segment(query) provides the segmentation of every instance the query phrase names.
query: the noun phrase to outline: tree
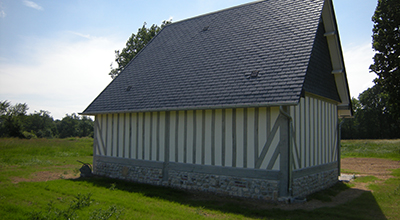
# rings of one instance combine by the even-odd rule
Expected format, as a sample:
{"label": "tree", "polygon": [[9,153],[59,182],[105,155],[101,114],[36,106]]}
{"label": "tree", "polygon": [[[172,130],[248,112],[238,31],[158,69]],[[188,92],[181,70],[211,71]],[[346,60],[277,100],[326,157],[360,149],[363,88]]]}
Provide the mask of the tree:
{"label": "tree", "polygon": [[344,139],[352,139],[359,138],[359,125],[358,116],[359,110],[360,112],[362,108],[360,103],[359,100],[353,97],[351,101],[353,110],[354,112],[354,118],[350,119],[343,119],[344,121],[341,128],[341,138]]}
{"label": "tree", "polygon": [[10,102],[8,102],[7,100],[5,101],[0,102],[0,116],[2,116],[6,114],[7,110],[10,106]]}
{"label": "tree", "polygon": [[395,117],[388,109],[388,95],[384,93],[381,87],[377,84],[371,88],[369,88],[359,95],[358,99],[352,98],[352,101],[354,113],[354,118],[345,120],[342,126],[342,139],[375,139],[400,138],[400,124],[396,122]]}
{"label": "tree", "polygon": [[85,116],[80,117],[80,116],[74,113],[70,115],[67,114],[60,122],[59,120],[55,121],[56,126],[57,124],[57,129],[59,133],[59,138],[78,137],[93,137],[93,132],[94,124],[93,120],[89,117]]}
{"label": "tree", "polygon": [[373,58],[375,63],[370,66],[371,72],[375,72],[379,77],[375,79],[375,83],[381,86],[383,91],[388,94],[388,111],[395,116],[397,122],[400,122],[400,0],[379,0],[374,14],[372,20],[374,23],[372,39],[373,37],[373,48],[376,53]]}
{"label": "tree", "polygon": [[389,125],[391,116],[388,111],[387,107],[387,95],[382,92],[382,88],[378,85],[376,85],[371,88],[369,88],[359,95],[359,99],[360,105],[361,103],[361,108],[358,112],[358,116],[359,130],[360,138],[375,139],[388,138],[387,125]]}
{"label": "tree", "polygon": [[0,136],[16,137],[20,137],[20,138],[24,137],[23,134],[24,128],[23,123],[28,109],[29,109],[26,103],[22,104],[23,103],[18,103],[14,105],[11,105],[10,102],[6,101],[2,101],[1,103],[0,101]]}
{"label": "tree", "polygon": [[26,117],[25,124],[25,130],[35,135],[36,137],[41,138],[50,138],[54,137],[57,132],[57,130],[53,119],[50,115],[50,111],[41,110],[38,112],[36,112]]}
{"label": "tree", "polygon": [[111,70],[109,74],[112,78],[115,78],[128,64],[135,56],[137,54],[143,49],[152,38],[160,32],[163,27],[172,21],[163,21],[160,27],[154,24],[150,28],[146,28],[146,21],[140,29],[139,27],[137,34],[132,33],[131,37],[130,37],[126,43],[126,47],[121,50],[123,51],[115,50],[115,61],[118,65],[117,69],[112,67],[113,63],[110,64]]}
{"label": "tree", "polygon": [[93,131],[94,126],[94,122],[93,121],[90,117],[86,116],[82,116],[82,117],[78,125],[79,133],[79,137],[93,137],[94,129]]}
{"label": "tree", "polygon": [[79,135],[78,127],[79,121],[79,116],[74,113],[70,115],[67,114],[63,119],[62,119],[58,125],[57,129],[58,129],[60,139],[61,138],[74,137],[78,137]]}

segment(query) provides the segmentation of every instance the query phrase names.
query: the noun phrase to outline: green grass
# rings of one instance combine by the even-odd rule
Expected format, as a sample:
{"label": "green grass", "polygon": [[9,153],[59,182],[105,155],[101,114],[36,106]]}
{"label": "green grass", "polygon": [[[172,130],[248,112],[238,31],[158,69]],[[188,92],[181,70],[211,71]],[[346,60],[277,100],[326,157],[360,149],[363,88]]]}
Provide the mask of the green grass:
{"label": "green grass", "polygon": [[354,174],[358,174],[360,173],[352,170],[345,169],[341,169],[341,173]]}
{"label": "green grass", "polygon": [[[218,199],[214,196],[210,196],[210,199],[196,199],[194,194],[183,191],[132,183],[104,178],[93,179],[67,180],[57,180],[45,182],[25,182],[7,185],[0,193],[0,215],[4,219],[28,219],[35,213],[47,214],[49,203],[54,205],[59,210],[68,210],[75,198],[79,193],[86,195],[90,192],[92,201],[89,206],[75,211],[77,219],[89,219],[93,212],[100,209],[104,212],[115,206],[121,213],[121,219],[261,219],[382,219],[386,216],[395,216],[399,213],[390,209],[399,208],[384,200],[388,207],[382,207],[388,212],[383,214],[380,207],[382,203],[378,203],[375,198],[377,195],[366,192],[360,197],[348,203],[331,208],[322,208],[311,211],[298,210],[290,211],[279,210],[273,207],[266,209],[253,207],[253,204],[241,199]],[[391,200],[398,200],[399,196],[393,188],[388,190],[393,194]]]}
{"label": "green grass", "polygon": [[381,158],[395,160],[400,160],[400,138],[395,140],[342,140],[341,145],[341,154],[342,158],[355,157],[366,157]]}
{"label": "green grass", "polygon": [[363,177],[359,177],[355,178],[354,182],[356,182],[367,183],[376,181],[381,180],[374,176],[361,176]]}
{"label": "green grass", "polygon": [[[374,192],[375,199],[382,209],[383,212],[388,216],[397,216],[398,219],[400,215],[400,169],[396,169],[392,174],[396,177],[394,178],[388,179],[388,180],[383,183],[385,184],[372,184],[368,187],[375,191]],[[395,219],[394,217],[391,219]]]}
{"label": "green grass", "polygon": [[55,166],[72,163],[78,159],[88,159],[87,157],[93,156],[93,139],[89,138],[80,138],[58,139],[25,139],[8,138],[0,140],[0,152],[7,152],[0,155],[0,167],[7,166],[28,167],[37,165],[42,166]]}
{"label": "green grass", "polygon": [[0,182],[10,182],[12,177],[29,178],[34,173],[43,171],[50,172],[60,172],[65,175],[69,173],[72,174],[77,174],[81,165],[77,160],[92,164],[93,147],[92,149],[93,139],[89,138],[50,139],[34,139],[0,138],[0,169],[1,173],[0,178]]}
{"label": "green grass", "polygon": [[350,188],[351,186],[352,185],[348,183],[344,183],[340,182],[341,183],[338,183],[332,187],[321,191],[307,196],[307,201],[313,200],[314,199],[319,200],[323,202],[330,202],[332,201],[332,197],[336,196],[336,195],[345,190]]}
{"label": "green grass", "polygon": [[[278,209],[276,204],[263,205],[264,201],[256,201],[234,198],[226,198],[218,196],[147,185],[100,177],[71,179],[61,179],[49,181],[13,183],[12,179],[19,176],[29,179],[37,173],[43,171],[56,172],[61,174],[74,173],[82,165],[75,161],[80,160],[91,163],[92,139],[40,140],[0,139],[0,219],[65,219],[66,215],[72,219],[106,219],[111,215],[111,219],[115,219],[119,215],[121,219],[396,219],[400,214],[400,170],[393,170],[393,178],[384,182],[380,181],[375,182],[374,177],[366,177],[360,180],[369,182],[373,192],[364,191],[360,197],[341,205],[316,209],[312,211],[300,210],[287,211]],[[352,186],[348,184],[338,184],[334,187],[312,195],[309,199],[329,202],[330,198],[338,193]]]}

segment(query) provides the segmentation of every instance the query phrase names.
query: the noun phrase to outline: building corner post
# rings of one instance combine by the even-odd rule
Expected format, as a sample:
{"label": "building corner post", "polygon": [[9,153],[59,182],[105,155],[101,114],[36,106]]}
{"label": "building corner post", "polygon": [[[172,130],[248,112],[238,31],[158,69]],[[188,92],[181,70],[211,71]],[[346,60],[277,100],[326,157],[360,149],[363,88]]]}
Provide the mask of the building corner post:
{"label": "building corner post", "polygon": [[280,114],[284,116],[286,119],[281,125],[280,137],[281,145],[281,174],[285,175],[280,178],[284,186],[280,185],[280,189],[285,190],[284,192],[281,192],[281,196],[287,197],[291,198],[293,193],[292,190],[292,181],[293,183],[292,168],[293,164],[292,157],[292,131],[291,133],[292,125],[292,117],[287,113],[288,109],[287,107],[280,106],[279,109]]}
{"label": "building corner post", "polygon": [[341,170],[340,172],[341,166],[341,129],[343,122],[344,124],[345,118],[343,117],[341,122],[338,125],[338,133],[337,150],[337,155],[338,171],[338,176],[342,175],[341,174]]}
{"label": "building corner post", "polygon": [[94,118],[94,122],[93,135],[93,157],[92,168],[92,172],[95,173],[97,168],[96,162],[97,150],[96,150],[98,147],[98,139],[97,135],[98,125],[98,117],[97,114]]}

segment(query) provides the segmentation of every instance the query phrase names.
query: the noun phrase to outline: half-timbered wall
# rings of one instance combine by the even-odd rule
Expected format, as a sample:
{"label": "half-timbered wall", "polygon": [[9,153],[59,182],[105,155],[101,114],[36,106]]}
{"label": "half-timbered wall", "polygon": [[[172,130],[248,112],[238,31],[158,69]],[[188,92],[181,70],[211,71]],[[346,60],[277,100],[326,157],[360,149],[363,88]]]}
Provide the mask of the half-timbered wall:
{"label": "half-timbered wall", "polygon": [[190,164],[260,169],[279,170],[280,164],[280,151],[278,146],[280,141],[280,124],[284,121],[279,115],[279,107],[262,107],[256,108],[175,111],[165,112],[146,112],[96,115],[95,124],[95,155],[163,162],[167,161]]}
{"label": "half-timbered wall", "polygon": [[[337,106],[333,103],[317,97],[306,95],[297,106],[224,109],[126,113],[97,115],[95,122],[94,155],[94,170],[96,174],[159,185],[167,184],[174,187],[216,192],[228,195],[268,199],[289,196],[304,196],[334,184],[337,180],[338,161],[337,142]],[[209,178],[222,178],[210,187]],[[227,180],[231,181],[227,185],[216,184]],[[243,194],[242,188],[247,188],[248,195]],[[259,188],[259,183],[266,185]]]}
{"label": "half-timbered wall", "polygon": [[299,105],[290,107],[290,114],[293,119],[292,129],[293,161],[293,169],[295,170],[335,162],[337,161],[337,147],[338,135],[337,131],[338,119],[337,106],[330,102],[313,97],[307,96],[305,98],[301,98]]}
{"label": "half-timbered wall", "polygon": [[[95,150],[95,155],[164,162],[165,161],[191,164],[275,170],[279,170],[280,151],[278,147],[280,139],[280,126],[281,120],[277,120],[279,115],[279,108],[275,107],[252,108],[177,111],[163,112],[146,112],[97,115],[95,125],[96,129]],[[337,161],[337,105],[314,97],[307,96],[301,99],[299,105],[290,107],[289,113],[293,117],[291,128],[293,163],[293,170],[321,165]]]}

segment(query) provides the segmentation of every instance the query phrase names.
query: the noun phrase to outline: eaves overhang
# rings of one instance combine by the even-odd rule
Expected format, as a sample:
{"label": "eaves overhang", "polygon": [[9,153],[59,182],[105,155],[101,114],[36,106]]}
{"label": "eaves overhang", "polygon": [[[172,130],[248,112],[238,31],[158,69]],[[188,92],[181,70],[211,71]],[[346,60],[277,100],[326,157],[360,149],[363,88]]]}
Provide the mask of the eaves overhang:
{"label": "eaves overhang", "polygon": [[192,107],[194,106],[180,107],[174,107],[147,109],[131,109],[133,110],[128,109],[124,110],[108,111],[85,111],[77,114],[82,115],[92,116],[102,114],[118,114],[125,113],[148,112],[154,112],[171,111],[175,111],[198,110],[204,110],[221,109],[244,108],[270,107],[289,106],[293,106],[298,105],[298,102],[278,102],[274,103],[255,103],[245,104],[223,105],[218,105],[200,106]]}
{"label": "eaves overhang", "polygon": [[324,35],[327,40],[333,69],[332,73],[334,76],[338,93],[341,101],[338,106],[338,115],[340,118],[353,117],[353,112],[350,95],[346,72],[344,61],[343,54],[340,41],[339,33],[335,16],[332,0],[325,0],[323,9],[322,14],[322,18],[326,33]]}

